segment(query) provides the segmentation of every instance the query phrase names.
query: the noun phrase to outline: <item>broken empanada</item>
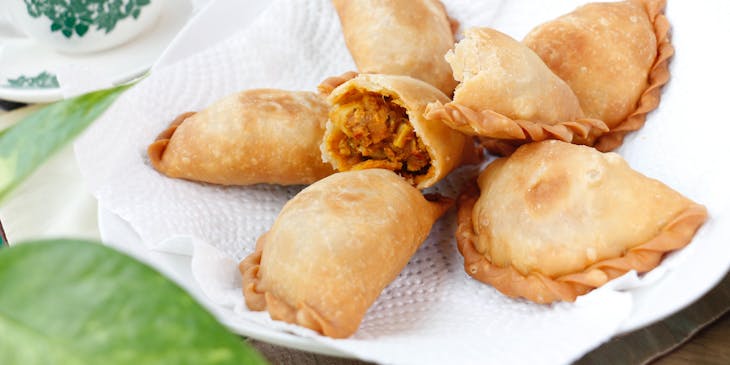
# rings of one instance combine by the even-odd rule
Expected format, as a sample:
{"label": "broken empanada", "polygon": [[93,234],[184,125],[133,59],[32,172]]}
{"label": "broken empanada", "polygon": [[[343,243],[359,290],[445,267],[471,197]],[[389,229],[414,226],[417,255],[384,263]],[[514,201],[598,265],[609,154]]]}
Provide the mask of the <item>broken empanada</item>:
{"label": "broken empanada", "polygon": [[437,0],[413,0],[403,1],[381,0],[332,0],[338,13],[347,46],[360,72],[409,76],[425,81],[450,96],[456,85],[448,65],[444,59],[444,54],[455,44],[454,33],[456,24],[449,18],[442,3]]}
{"label": "broken empanada", "polygon": [[665,253],[681,248],[688,244],[707,216],[706,210],[660,182],[633,171],[620,156],[614,153],[602,153],[592,148],[553,140],[521,146],[509,157],[496,160],[478,177],[479,193],[476,188],[460,196],[457,235],[458,248],[465,258],[465,271],[476,279],[489,284],[510,297],[523,297],[538,303],[548,303],[560,300],[569,301],[631,270],[641,273],[651,270],[660,263]]}
{"label": "broken empanada", "polygon": [[507,143],[516,145],[528,142],[549,139],[558,139],[568,142],[578,142],[595,130],[607,131],[605,124],[598,120],[585,118],[577,97],[566,83],[553,73],[535,53],[524,45],[501,32],[488,28],[473,28],[465,31],[465,38],[458,43],[453,51],[447,52],[446,59],[451,65],[455,78],[461,82],[455,92],[453,102],[434,102],[427,106],[426,118],[440,120],[455,129],[467,134],[485,138],[503,140]]}
{"label": "broken empanada", "polygon": [[240,263],[245,299],[249,309],[258,311],[267,310],[272,319],[298,324],[334,338],[347,338],[356,331],[366,312],[386,286],[393,281],[428,235],[433,224],[453,202],[449,199],[434,197],[435,201],[429,201],[417,190],[391,171],[380,169],[336,173],[305,188],[284,206],[271,229],[259,238],[255,251]]}
{"label": "broken empanada", "polygon": [[333,173],[332,167],[321,160],[320,146],[324,133],[324,127],[328,113],[328,106],[323,96],[310,92],[297,92],[269,89],[258,89],[240,92],[221,99],[200,112],[182,114],[148,147],[148,154],[154,168],[170,177],[226,185],[247,185],[261,183],[269,183],[285,185],[309,184]]}
{"label": "broken empanada", "polygon": [[[470,138],[438,121],[426,119],[423,114],[427,104],[433,102],[448,102],[448,97],[430,84],[407,76],[361,74],[334,88],[328,97],[331,107],[322,148],[323,160],[330,162],[338,171],[345,171],[372,168],[382,168],[394,171],[420,189],[432,186],[464,161],[474,156],[474,148]],[[343,82],[344,78],[339,78],[335,84]],[[330,88],[320,87],[325,90]]]}
{"label": "broken empanada", "polygon": [[614,3],[590,3],[554,20],[541,25],[531,31],[523,42],[538,54],[550,68],[570,86],[580,100],[580,104],[587,117],[600,119],[610,128],[610,132],[592,136],[588,142],[604,152],[620,146],[625,134],[638,129],[644,124],[646,114],[659,105],[661,87],[669,81],[668,60],[674,52],[668,38],[669,23],[663,13],[666,0],[634,0]]}

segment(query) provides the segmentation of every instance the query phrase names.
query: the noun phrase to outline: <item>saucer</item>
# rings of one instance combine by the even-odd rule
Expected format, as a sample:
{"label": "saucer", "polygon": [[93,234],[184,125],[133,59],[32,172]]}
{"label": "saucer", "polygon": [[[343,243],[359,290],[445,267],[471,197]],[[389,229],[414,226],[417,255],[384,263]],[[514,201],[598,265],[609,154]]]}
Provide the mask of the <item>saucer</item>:
{"label": "saucer", "polygon": [[[155,24],[139,36],[120,46],[108,50],[86,54],[65,54],[54,51],[29,38],[0,38],[0,99],[28,103],[49,102],[65,99],[64,89],[59,84],[59,75],[65,70],[80,71],[90,76],[94,86],[105,87],[124,83],[143,75],[159,57],[193,14],[193,6],[190,0],[182,1],[165,0],[161,14]],[[70,89],[79,89],[78,85],[72,85]],[[83,89],[89,86],[79,85]]]}

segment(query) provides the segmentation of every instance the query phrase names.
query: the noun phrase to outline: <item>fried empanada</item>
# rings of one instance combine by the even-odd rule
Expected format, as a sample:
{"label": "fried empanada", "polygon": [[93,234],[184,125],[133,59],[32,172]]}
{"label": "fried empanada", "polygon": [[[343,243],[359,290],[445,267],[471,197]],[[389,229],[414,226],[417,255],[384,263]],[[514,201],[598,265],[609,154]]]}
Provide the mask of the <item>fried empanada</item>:
{"label": "fried empanada", "polygon": [[148,147],[148,154],[154,168],[170,177],[226,185],[247,185],[261,183],[271,183],[284,185],[309,184],[333,173],[331,165],[322,161],[319,148],[324,134],[324,127],[328,113],[328,106],[323,96],[310,92],[297,92],[269,89],[258,89],[240,92],[221,99],[200,112],[182,114]]}
{"label": "fried empanada", "polygon": [[422,80],[436,87],[449,96],[457,85],[444,58],[444,54],[455,44],[454,33],[456,25],[448,16],[442,3],[437,0],[415,0],[403,1],[381,0],[332,0],[338,13],[347,46],[360,72],[381,74],[406,75]]}
{"label": "fried empanada", "polygon": [[330,162],[338,171],[345,171],[372,168],[385,168],[396,172],[420,189],[432,186],[464,161],[473,159],[474,149],[470,138],[438,121],[426,119],[423,114],[427,104],[433,102],[448,102],[448,97],[434,87],[422,81],[406,76],[362,74],[339,85],[328,96],[331,108],[322,147],[323,160]]}
{"label": "fried empanada", "polygon": [[271,229],[259,238],[255,252],[243,260],[239,266],[242,275],[245,300],[249,309],[258,311],[267,310],[272,319],[298,324],[334,338],[346,338],[356,331],[366,312],[386,286],[393,281],[428,235],[432,225],[453,202],[447,198],[433,197],[436,201],[429,201],[417,190],[391,171],[380,169],[368,169],[334,174],[305,188],[284,206]]}
{"label": "fried empanada", "polygon": [[541,25],[531,31],[524,40],[525,44],[537,53],[556,74],[567,82],[580,100],[580,104],[587,117],[600,119],[610,128],[610,132],[598,136],[595,145],[599,150],[608,151],[620,146],[625,134],[638,129],[644,124],[646,114],[659,105],[661,87],[669,81],[668,60],[674,52],[668,38],[669,24],[663,13],[666,0],[635,0],[612,3],[593,3],[585,5],[568,14]]}
{"label": "fried empanada", "polygon": [[577,297],[631,270],[641,273],[651,270],[660,263],[664,254],[686,246],[707,217],[706,209],[656,180],[646,177],[630,168],[620,156],[614,153],[602,153],[590,147],[575,145],[553,140],[524,145],[509,157],[496,160],[478,177],[479,193],[476,188],[460,196],[457,235],[458,246],[465,259],[465,270],[472,277],[489,284],[510,297],[523,297],[535,302],[573,301]]}
{"label": "fried empanada", "polygon": [[534,52],[519,42],[500,32],[489,28],[473,28],[465,31],[465,37],[445,57],[452,67],[455,78],[461,82],[455,91],[453,103],[434,102],[429,105],[426,114],[428,119],[437,119],[466,134],[492,139],[504,140],[511,145],[554,138],[569,142],[588,136],[594,130],[604,131],[607,127],[599,120],[585,118],[577,97],[566,83],[554,74]]}

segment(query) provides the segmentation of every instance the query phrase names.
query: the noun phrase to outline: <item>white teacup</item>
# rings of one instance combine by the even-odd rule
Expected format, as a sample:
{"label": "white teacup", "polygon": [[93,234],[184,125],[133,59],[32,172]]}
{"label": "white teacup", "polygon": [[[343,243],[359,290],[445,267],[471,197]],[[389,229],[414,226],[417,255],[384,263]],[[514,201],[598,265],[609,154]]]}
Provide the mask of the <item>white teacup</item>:
{"label": "white teacup", "polygon": [[127,42],[154,24],[159,15],[164,0],[58,0],[54,1],[44,0],[0,0],[0,13],[5,13],[14,28],[18,28],[22,33],[47,46],[64,53],[84,53],[105,50]]}

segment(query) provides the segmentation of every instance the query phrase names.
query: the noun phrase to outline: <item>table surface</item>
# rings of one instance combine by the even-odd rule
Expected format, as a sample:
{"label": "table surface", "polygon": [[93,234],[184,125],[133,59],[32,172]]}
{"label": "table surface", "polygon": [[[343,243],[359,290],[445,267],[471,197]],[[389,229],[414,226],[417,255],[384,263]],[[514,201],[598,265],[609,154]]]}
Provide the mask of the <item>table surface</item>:
{"label": "table surface", "polygon": [[[730,312],[730,274],[711,291],[686,309],[646,328],[615,338],[580,359],[578,363],[585,364],[644,363],[653,362],[657,364],[730,364]],[[252,340],[247,340],[274,364],[319,364],[340,365],[365,364],[365,362],[331,357],[303,352]],[[14,105],[0,104],[0,130],[10,126],[32,111],[32,108],[23,108],[4,113],[3,109]],[[22,200],[23,187],[15,201],[4,201],[0,206],[0,213],[10,205],[18,206],[17,200]],[[7,231],[11,231],[14,227],[7,227],[9,222],[5,221]],[[69,145],[66,153],[73,155]]]}
{"label": "table surface", "polygon": [[658,359],[655,364],[660,365],[683,364],[730,364],[730,322],[730,313],[725,315],[699,332],[691,339],[687,342],[665,356]]}

